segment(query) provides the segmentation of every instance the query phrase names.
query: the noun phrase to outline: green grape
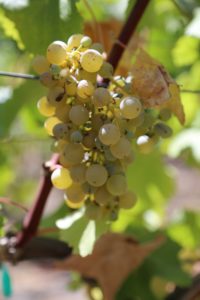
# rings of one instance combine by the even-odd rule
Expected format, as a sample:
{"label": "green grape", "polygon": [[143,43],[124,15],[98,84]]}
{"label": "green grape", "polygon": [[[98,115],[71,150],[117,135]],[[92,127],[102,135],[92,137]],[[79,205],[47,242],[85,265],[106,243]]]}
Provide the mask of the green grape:
{"label": "green grape", "polygon": [[83,164],[78,164],[80,165],[71,166],[73,167],[69,168],[70,175],[72,180],[77,183],[81,184],[85,182],[86,180],[86,166]]}
{"label": "green grape", "polygon": [[119,196],[123,195],[126,191],[127,187],[126,179],[125,176],[119,174],[115,174],[108,178],[106,185],[107,189],[111,195],[115,196]]}
{"label": "green grape", "polygon": [[46,73],[42,73],[40,76],[40,82],[46,87],[50,88],[55,87],[55,86],[57,83],[57,81],[53,79],[52,74],[49,72],[44,72]]}
{"label": "green grape", "polygon": [[65,147],[62,154],[63,158],[63,160],[70,165],[73,165],[78,164],[83,160],[84,156],[84,151],[82,145],[77,143],[70,143],[65,146]]}
{"label": "green grape", "polygon": [[68,200],[73,203],[78,203],[84,201],[85,195],[82,189],[80,184],[74,183],[72,183],[65,191],[65,199]]}
{"label": "green grape", "polygon": [[71,106],[67,104],[62,102],[62,103],[59,104],[61,105],[58,104],[55,109],[55,114],[57,118],[63,122],[69,122],[69,112],[71,108]]}
{"label": "green grape", "polygon": [[161,109],[159,113],[159,119],[163,121],[167,121],[171,118],[172,114],[170,110],[171,109],[165,108],[163,109]]}
{"label": "green grape", "polygon": [[70,35],[70,39],[69,37],[67,44],[68,48],[68,51],[70,51],[75,48],[78,48],[80,45],[81,41],[84,36],[81,34],[75,34],[71,36]]}
{"label": "green grape", "polygon": [[93,103],[95,107],[102,107],[109,104],[110,103],[112,99],[110,93],[106,88],[100,87],[98,88],[94,91],[94,93],[92,99],[92,103]]}
{"label": "green grape", "polygon": [[77,95],[82,98],[85,99],[86,99],[92,95],[94,91],[94,87],[92,83],[89,81],[85,80],[81,80],[78,84],[77,89]]}
{"label": "green grape", "polygon": [[108,79],[112,78],[114,72],[113,67],[110,63],[106,62],[103,62],[103,63],[98,73],[99,73],[100,76],[104,78]]}
{"label": "green grape", "polygon": [[82,55],[80,61],[82,68],[88,72],[94,73],[92,72],[98,72],[100,69],[103,63],[103,58],[101,54],[97,51],[92,49],[87,49]]}
{"label": "green grape", "polygon": [[111,149],[105,149],[104,152],[105,159],[108,161],[112,161],[112,162],[116,160],[116,157],[114,157],[110,150]]}
{"label": "green grape", "polygon": [[119,174],[123,175],[124,173],[123,167],[122,166],[119,160],[117,160],[113,162],[109,162],[107,161],[105,166],[110,176],[113,175]]}
{"label": "green grape", "polygon": [[46,120],[44,124],[44,126],[47,132],[50,136],[53,136],[53,129],[57,123],[58,124],[61,123],[59,119],[56,117],[50,117],[47,119]]}
{"label": "green grape", "polygon": [[67,55],[67,46],[64,42],[60,41],[55,41],[49,45],[47,49],[47,58],[49,62],[49,63],[54,64],[60,65],[64,63],[66,61]]}
{"label": "green grape", "polygon": [[109,193],[105,186],[102,186],[98,188],[94,195],[95,202],[99,203],[98,204],[103,206],[108,205],[113,201],[114,197],[114,196]]}
{"label": "green grape", "polygon": [[119,141],[120,137],[120,133],[119,128],[115,125],[111,123],[110,124],[106,124],[101,127],[99,131],[98,137],[101,142],[106,145],[111,145],[115,144]]}
{"label": "green grape", "polygon": [[65,189],[69,187],[72,183],[72,182],[69,171],[66,169],[62,167],[54,170],[51,176],[51,179],[52,183],[56,188],[61,189]]}
{"label": "green grape", "polygon": [[66,83],[65,86],[67,94],[67,95],[71,96],[75,96],[77,92],[77,83],[75,82],[68,82],[70,83]]}
{"label": "green grape", "polygon": [[53,76],[53,78],[58,79],[60,78],[60,73],[61,69],[60,66],[52,64],[50,68],[50,70]]}
{"label": "green grape", "polygon": [[93,186],[98,187],[104,185],[107,179],[108,175],[108,173],[105,167],[101,165],[97,164],[94,164],[89,166],[86,172],[86,179],[89,184]]}
{"label": "green grape", "polygon": [[47,97],[50,104],[55,106],[59,104],[63,99],[65,95],[65,92],[63,88],[58,86],[56,86],[51,88],[50,87],[48,94],[48,96]]}
{"label": "green grape", "polygon": [[75,143],[79,143],[82,142],[83,138],[83,136],[81,132],[82,131],[77,130],[75,132],[74,130],[71,134],[70,138],[71,142]]}
{"label": "green grape", "polygon": [[90,48],[91,49],[98,51],[101,55],[104,51],[103,47],[101,43],[93,43]]}
{"label": "green grape", "polygon": [[136,193],[130,192],[132,191],[127,191],[127,192],[119,197],[119,207],[125,209],[129,209],[131,208],[136,204],[137,198],[135,194]]}
{"label": "green grape", "polygon": [[82,188],[85,194],[94,194],[96,191],[97,187],[91,186],[88,182],[85,182],[82,184]]}
{"label": "green grape", "polygon": [[127,130],[131,130],[133,131],[138,127],[143,125],[144,119],[144,113],[142,113],[137,117],[133,119],[129,120],[128,119],[127,126]]}
{"label": "green grape", "polygon": [[97,73],[92,73],[88,72],[83,69],[77,69],[76,72],[77,80],[84,80],[82,79],[89,81],[94,84],[96,84],[97,78]]}
{"label": "green grape", "polygon": [[49,63],[47,59],[45,59],[47,58],[41,55],[39,55],[35,57],[32,62],[32,66],[35,72],[39,74],[41,74],[49,71],[50,64]]}
{"label": "green grape", "polygon": [[169,138],[172,134],[172,129],[167,125],[163,123],[160,122],[154,125],[154,133],[157,135],[162,137],[163,138]]}
{"label": "green grape", "polygon": [[74,105],[76,106],[72,106],[71,110],[70,108],[69,117],[70,119],[74,124],[79,126],[82,125],[88,121],[89,117],[89,113],[88,111],[84,106],[80,105]]}
{"label": "green grape", "polygon": [[77,209],[81,208],[84,204],[85,203],[84,198],[82,201],[78,202],[73,202],[66,198],[66,196],[64,197],[65,199],[65,201],[68,207],[70,207],[72,209]]}
{"label": "green grape", "polygon": [[88,36],[85,36],[81,39],[80,44],[82,47],[86,48],[90,47],[92,43],[92,39]]}
{"label": "green grape", "polygon": [[142,110],[142,105],[140,101],[136,98],[134,97],[130,97],[130,96],[123,99],[120,104],[120,110],[122,114],[123,117],[127,119],[133,119],[139,116]]}
{"label": "green grape", "polygon": [[110,150],[113,156],[119,159],[123,159],[130,154],[130,153],[132,149],[130,141],[126,138],[125,137],[121,137],[117,143],[113,145],[110,146]]}
{"label": "green grape", "polygon": [[53,135],[56,139],[61,140],[59,139],[65,140],[69,140],[71,125],[69,124],[60,123],[56,124],[53,128]]}
{"label": "green grape", "polygon": [[47,99],[47,97],[42,97],[42,99],[41,97],[37,103],[37,107],[41,115],[48,117],[53,116],[55,113],[55,107],[50,104]]}
{"label": "green grape", "polygon": [[155,143],[154,139],[149,137],[150,136],[144,135],[139,137],[138,136],[137,142],[136,140],[138,150],[142,153],[145,154],[147,154],[153,150]]}

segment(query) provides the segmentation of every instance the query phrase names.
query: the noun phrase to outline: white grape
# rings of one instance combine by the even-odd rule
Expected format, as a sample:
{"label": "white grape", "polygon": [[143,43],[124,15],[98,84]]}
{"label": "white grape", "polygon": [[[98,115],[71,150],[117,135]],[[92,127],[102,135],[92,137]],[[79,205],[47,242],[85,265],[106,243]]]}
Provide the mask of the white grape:
{"label": "white grape", "polygon": [[64,42],[60,41],[55,41],[49,45],[47,49],[47,58],[50,63],[53,64],[61,65],[62,64],[66,61],[67,53],[67,46]]}
{"label": "white grape", "polygon": [[90,81],[86,80],[82,80],[78,83],[77,90],[77,95],[82,98],[85,99],[89,97],[93,94],[94,90],[94,86],[93,85]]}
{"label": "white grape", "polygon": [[78,203],[83,201],[85,196],[85,195],[81,187],[82,186],[76,183],[72,183],[71,186],[68,187],[65,191],[65,196],[66,198],[64,199],[68,199],[71,202]]}
{"label": "white grape", "polygon": [[94,91],[94,93],[92,99],[92,101],[95,107],[102,107],[109,104],[110,103],[112,98],[111,97],[110,93],[106,88],[100,87],[98,88]]}
{"label": "white grape", "polygon": [[110,124],[106,124],[104,125],[100,128],[98,136],[100,141],[104,144],[107,145],[111,145],[115,144],[119,141],[120,137],[120,133],[119,128],[115,125],[111,123]]}
{"label": "white grape", "polygon": [[121,112],[123,117],[127,119],[133,119],[137,117],[138,117],[142,110],[142,105],[140,101],[136,98],[134,97],[130,97],[130,96],[123,99],[120,104],[120,110]]}
{"label": "white grape", "polygon": [[55,125],[61,123],[59,119],[56,117],[51,117],[47,119],[46,120],[44,124],[44,126],[46,130],[49,135],[53,136],[53,129]]}
{"label": "white grape", "polygon": [[82,160],[84,156],[84,151],[82,145],[77,143],[70,143],[66,145],[62,154],[66,162],[67,162],[72,165],[79,164]]}
{"label": "white grape", "polygon": [[88,49],[82,54],[80,62],[83,69],[87,71],[92,73],[94,72],[98,72],[100,69],[103,63],[103,56],[97,51],[92,49]]}
{"label": "white grape", "polygon": [[115,196],[119,196],[124,194],[126,192],[127,186],[126,180],[125,176],[124,176],[120,174],[115,174],[108,178],[107,182],[106,183],[107,191],[108,189],[109,193]]}
{"label": "white grape", "polygon": [[48,117],[53,116],[55,112],[55,107],[53,106],[48,102],[47,97],[43,97],[39,99],[37,103],[37,107],[38,109],[41,114],[42,115]]}
{"label": "white grape", "polygon": [[130,154],[131,150],[132,149],[131,144],[127,138],[123,137],[122,136],[116,144],[110,146],[110,150],[113,156],[119,159],[123,159],[124,158]]}
{"label": "white grape", "polygon": [[133,207],[136,203],[137,198],[135,194],[133,192],[129,191],[127,191],[127,192],[119,197],[119,207],[125,209],[129,209]]}
{"label": "white grape", "polygon": [[72,106],[71,110],[69,112],[69,117],[72,122],[76,125],[82,125],[86,122],[88,121],[89,117],[89,113],[88,111],[84,106],[80,105],[74,105],[76,106]]}
{"label": "white grape", "polygon": [[114,198],[114,196],[109,193],[105,186],[102,186],[98,188],[94,195],[95,202],[96,202],[100,205],[107,205],[112,202],[112,201]]}
{"label": "white grape", "polygon": [[36,73],[41,74],[49,71],[50,64],[49,63],[47,59],[45,59],[47,58],[41,55],[39,55],[37,56],[33,59],[32,64],[33,68]]}
{"label": "white grape", "polygon": [[97,164],[92,164],[94,165],[89,166],[86,172],[86,179],[89,184],[93,186],[98,187],[104,185],[107,179],[108,175],[108,173],[105,167],[101,165]]}
{"label": "white grape", "polygon": [[66,169],[62,167],[54,170],[51,176],[51,179],[52,183],[56,188],[61,189],[65,189],[69,187],[72,183],[72,182],[69,171]]}
{"label": "white grape", "polygon": [[82,40],[84,36],[81,34],[75,34],[71,36],[70,35],[70,39],[69,37],[67,44],[68,48],[68,51],[70,51],[75,48],[78,48],[80,46],[81,40]]}
{"label": "white grape", "polygon": [[73,181],[78,183],[81,184],[85,182],[86,180],[86,166],[83,164],[78,164],[80,165],[71,166],[73,167],[69,168],[70,175]]}

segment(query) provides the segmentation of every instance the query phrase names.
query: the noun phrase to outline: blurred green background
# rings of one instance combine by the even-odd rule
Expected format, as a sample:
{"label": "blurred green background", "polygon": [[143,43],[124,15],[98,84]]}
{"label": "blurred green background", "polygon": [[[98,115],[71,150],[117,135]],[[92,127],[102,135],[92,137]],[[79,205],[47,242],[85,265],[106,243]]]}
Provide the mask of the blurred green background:
{"label": "blurred green background", "polygon": [[[138,271],[133,273],[119,292],[119,299],[162,299],[167,292],[167,283],[182,285],[190,284],[189,276],[182,271],[182,265],[192,275],[195,263],[200,256],[200,174],[199,169],[200,165],[200,0],[152,0],[149,5],[138,28],[138,35],[143,41],[143,46],[147,52],[161,62],[183,90],[198,91],[197,93],[187,92],[182,92],[181,96],[186,116],[186,124],[182,127],[174,117],[169,122],[175,134],[148,155],[137,154],[134,162],[128,171],[128,179],[130,187],[138,194],[139,199],[136,207],[129,211],[122,212],[118,221],[112,225],[114,230],[132,234],[142,241],[150,239],[158,232],[162,232],[167,236],[165,244],[154,254],[149,257]],[[28,207],[31,205],[41,171],[41,164],[51,156],[51,139],[47,136],[43,126],[44,119],[37,110],[36,106],[37,100],[47,92],[37,80],[28,80],[8,78],[0,76],[0,195],[21,203]],[[55,40],[61,40],[66,41],[71,34],[84,31],[85,23],[94,21],[83,1],[55,0],[0,0],[0,71],[5,71],[25,73],[33,73],[31,62],[35,54],[44,54],[49,43]],[[120,27],[136,0],[88,0],[96,19],[103,24],[111,24],[111,36],[116,36],[114,21]],[[54,226],[57,219],[63,217],[69,213],[66,207],[62,205],[62,195],[56,192],[51,196],[42,225]],[[2,204],[0,217],[9,229],[18,228],[24,214],[21,210]],[[67,231],[61,231],[61,238],[71,242],[74,230],[73,226]],[[154,278],[159,278],[159,286],[163,286],[159,292],[153,287]],[[183,264],[179,262],[177,256],[181,249]],[[189,255],[193,263],[186,264],[184,259]],[[77,232],[82,223],[75,223]],[[134,291],[135,298],[130,298]]]}

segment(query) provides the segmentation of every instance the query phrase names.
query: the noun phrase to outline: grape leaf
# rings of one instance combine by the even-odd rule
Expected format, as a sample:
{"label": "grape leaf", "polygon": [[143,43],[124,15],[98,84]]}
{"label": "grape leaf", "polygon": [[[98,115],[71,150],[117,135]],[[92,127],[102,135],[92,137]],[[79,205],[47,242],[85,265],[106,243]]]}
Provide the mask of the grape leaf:
{"label": "grape leaf", "polygon": [[82,21],[80,16],[76,9],[76,1],[69,1],[69,5],[67,8],[66,14],[62,19],[60,14],[59,5],[59,0],[42,0],[44,1],[36,0],[30,0],[29,5],[25,7],[20,9],[14,10],[5,9],[6,16],[12,21],[14,22],[16,27],[20,34],[21,39],[26,48],[29,52],[36,53],[45,53],[47,47],[52,41],[57,40],[62,40],[66,41],[67,37],[74,33],[81,31],[81,25]]}
{"label": "grape leaf", "polygon": [[163,243],[163,238],[159,238],[146,244],[140,244],[131,237],[113,233],[107,233],[100,238],[95,244],[92,254],[85,257],[84,258],[78,255],[74,255],[69,258],[60,264],[59,262],[55,264],[62,269],[73,270],[80,272],[83,275],[87,277],[96,279],[99,283],[103,290],[105,300],[113,300],[118,289],[124,280],[132,270],[137,268],[144,260],[148,255]]}

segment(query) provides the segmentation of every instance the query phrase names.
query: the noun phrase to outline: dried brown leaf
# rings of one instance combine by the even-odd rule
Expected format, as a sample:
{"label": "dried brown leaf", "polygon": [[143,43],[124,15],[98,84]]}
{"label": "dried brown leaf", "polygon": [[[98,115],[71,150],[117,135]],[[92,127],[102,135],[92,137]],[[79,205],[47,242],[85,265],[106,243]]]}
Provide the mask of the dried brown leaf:
{"label": "dried brown leaf", "polygon": [[57,264],[58,267],[66,270],[74,270],[80,272],[83,276],[96,279],[100,285],[103,291],[105,300],[113,300],[117,291],[130,272],[137,268],[149,254],[162,244],[164,238],[159,238],[146,244],[140,244],[131,237],[115,233],[107,233],[100,238],[96,243],[92,254],[85,257],[82,257],[78,255],[74,255],[63,262]]}

